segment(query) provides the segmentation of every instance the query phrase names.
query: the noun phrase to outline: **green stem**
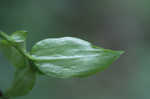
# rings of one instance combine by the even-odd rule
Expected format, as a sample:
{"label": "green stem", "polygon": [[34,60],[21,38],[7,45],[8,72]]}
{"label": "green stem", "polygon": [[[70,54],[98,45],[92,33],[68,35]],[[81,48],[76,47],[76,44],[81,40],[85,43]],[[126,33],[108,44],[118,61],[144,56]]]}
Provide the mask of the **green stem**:
{"label": "green stem", "polygon": [[[20,43],[15,42],[15,40],[10,37],[12,36],[10,36],[5,33],[0,31],[0,37],[5,40],[10,44],[13,46],[11,47],[13,47],[21,54],[26,58],[29,60],[29,61],[31,65],[32,60],[36,60],[26,51],[27,50],[17,45]],[[6,96],[8,95],[2,94],[0,97],[0,99],[11,99],[8,97]],[[32,64],[33,64],[33,63],[32,62]]]}
{"label": "green stem", "polygon": [[15,44],[15,42],[10,36],[3,32],[0,32],[0,37],[4,39],[9,42],[12,46],[18,50],[19,52],[30,60],[36,60],[28,53],[27,52],[27,51],[19,47]]}

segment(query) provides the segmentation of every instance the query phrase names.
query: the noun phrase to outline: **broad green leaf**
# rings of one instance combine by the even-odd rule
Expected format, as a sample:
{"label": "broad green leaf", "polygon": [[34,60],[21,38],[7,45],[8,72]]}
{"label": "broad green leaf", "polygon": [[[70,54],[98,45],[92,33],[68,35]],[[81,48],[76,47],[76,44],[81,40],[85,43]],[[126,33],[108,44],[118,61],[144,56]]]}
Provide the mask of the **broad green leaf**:
{"label": "broad green leaf", "polygon": [[17,69],[15,75],[13,83],[11,88],[7,90],[5,95],[9,97],[12,97],[23,96],[27,94],[31,91],[34,86],[36,78],[36,71],[30,67],[26,67],[23,69]]}
{"label": "broad green leaf", "polygon": [[21,68],[26,66],[25,65],[27,60],[20,52],[17,52],[19,51],[15,48],[9,43],[5,40],[1,40],[0,43],[0,50],[2,53],[10,62],[11,63],[17,68]]}
{"label": "broad green leaf", "polygon": [[117,59],[119,58],[119,56],[124,52],[122,51],[114,51],[105,49],[98,47],[93,46],[88,42],[77,38],[67,37],[63,37],[65,38],[60,38],[46,39],[41,41],[34,45],[31,51],[31,54],[34,59],[34,62],[39,69],[40,71],[49,76],[60,78],[78,77],[87,76],[103,70],[111,64]]}

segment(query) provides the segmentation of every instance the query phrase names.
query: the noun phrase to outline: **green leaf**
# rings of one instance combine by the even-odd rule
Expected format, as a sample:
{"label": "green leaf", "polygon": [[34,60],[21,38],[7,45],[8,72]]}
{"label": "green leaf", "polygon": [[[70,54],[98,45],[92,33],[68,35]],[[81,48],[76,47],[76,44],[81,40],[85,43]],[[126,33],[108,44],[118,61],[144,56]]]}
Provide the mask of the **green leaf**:
{"label": "green leaf", "polygon": [[24,31],[17,31],[10,36],[2,32],[0,33],[1,37],[5,40],[1,40],[0,43],[0,48],[5,56],[11,61],[16,68],[16,71],[13,83],[11,88],[6,92],[5,96],[12,97],[23,96],[29,93],[30,91],[33,87],[35,82],[37,69],[35,67],[31,60],[27,57],[28,53],[26,51],[25,42],[26,38],[26,34],[28,34]]}
{"label": "green leaf", "polygon": [[25,66],[27,59],[15,48],[9,43],[5,40],[1,40],[0,43],[0,49],[2,53],[10,62],[11,63],[17,68],[21,68],[25,67]]}
{"label": "green leaf", "polygon": [[[13,64],[14,67],[15,65],[15,67],[20,69],[25,67],[27,63],[29,60],[30,59],[23,54],[29,54],[26,51],[25,42],[27,34],[27,32],[25,31],[16,31],[18,32],[14,32],[11,36],[9,36],[3,32],[2,32],[5,37],[4,39],[6,40],[0,40],[0,50],[5,57],[9,60],[9,62]],[[42,74],[38,69],[37,70],[39,74]],[[23,50],[22,51],[22,52],[19,51]],[[34,65],[33,63],[32,65]]]}
{"label": "green leaf", "polygon": [[27,94],[31,91],[34,86],[36,78],[36,71],[34,69],[27,67],[23,69],[17,69],[15,75],[13,83],[11,88],[7,90],[5,96],[10,97],[12,97],[23,96]]}
{"label": "green leaf", "polygon": [[27,32],[25,31],[18,31],[11,34],[13,35],[10,36],[3,32],[0,32],[0,37],[7,41],[9,43],[13,46],[17,48],[22,48],[20,49],[25,50],[25,43],[27,35]]}
{"label": "green leaf", "polygon": [[25,42],[27,34],[27,32],[25,31],[17,31],[15,32],[10,36],[6,34],[3,32],[1,32],[1,36],[2,34],[5,40],[1,40],[0,43],[0,49],[4,55],[4,56],[8,57],[7,58],[15,67],[20,68],[25,67],[25,66],[27,59],[22,53],[20,53],[18,49],[22,50],[22,51],[26,52]]}
{"label": "green leaf", "polygon": [[119,56],[124,52],[122,51],[114,51],[105,49],[98,47],[93,46],[88,42],[77,38],[67,37],[63,37],[65,38],[60,38],[46,39],[41,41],[34,45],[31,51],[31,54],[34,59],[34,62],[39,69],[40,71],[49,76],[60,78],[78,77],[87,76],[103,70],[111,64],[117,59],[119,58]]}
{"label": "green leaf", "polygon": [[11,35],[11,38],[16,42],[25,42],[27,35],[28,32],[26,31],[17,31],[15,32]]}
{"label": "green leaf", "polygon": [[15,46],[21,48],[22,50],[26,50],[26,43],[27,33],[29,32],[25,31],[17,31],[11,34],[13,35],[10,36],[13,41],[12,44],[13,42]]}

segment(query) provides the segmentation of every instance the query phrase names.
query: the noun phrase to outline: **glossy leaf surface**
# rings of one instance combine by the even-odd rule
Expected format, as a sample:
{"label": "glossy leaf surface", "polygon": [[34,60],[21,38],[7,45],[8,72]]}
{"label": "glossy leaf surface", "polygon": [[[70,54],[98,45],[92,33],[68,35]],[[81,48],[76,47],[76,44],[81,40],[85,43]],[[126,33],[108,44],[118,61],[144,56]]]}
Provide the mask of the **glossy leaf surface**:
{"label": "glossy leaf surface", "polygon": [[78,77],[87,76],[103,70],[115,61],[123,52],[124,51],[114,51],[101,48],[93,46],[88,42],[77,38],[67,37],[63,37],[65,38],[60,38],[46,39],[39,42],[33,46],[31,53],[33,58],[34,58],[34,62],[40,71],[49,76],[60,78]]}

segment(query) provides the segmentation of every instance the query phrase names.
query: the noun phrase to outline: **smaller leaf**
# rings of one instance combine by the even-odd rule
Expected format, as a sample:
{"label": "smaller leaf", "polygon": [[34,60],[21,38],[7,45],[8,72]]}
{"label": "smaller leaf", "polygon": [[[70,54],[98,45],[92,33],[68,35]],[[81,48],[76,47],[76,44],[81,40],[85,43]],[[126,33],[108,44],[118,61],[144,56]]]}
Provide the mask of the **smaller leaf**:
{"label": "smaller leaf", "polygon": [[23,69],[17,69],[16,71],[14,80],[11,88],[9,89],[8,90],[5,95],[9,97],[12,97],[23,96],[27,94],[31,91],[34,86],[36,78],[36,71],[34,69],[27,67]]}
{"label": "smaller leaf", "polygon": [[3,32],[1,32],[1,34],[5,40],[0,40],[0,49],[2,52],[15,67],[20,68],[25,67],[25,66],[27,59],[20,51],[22,51],[26,52],[26,47],[25,42],[27,34],[27,32],[25,31],[17,31],[15,32],[10,36]]}
{"label": "smaller leaf", "polygon": [[25,51],[26,51],[26,43],[27,33],[29,32],[25,31],[17,31],[13,33],[12,34],[10,37],[13,41],[12,43],[17,47]]}
{"label": "smaller leaf", "polygon": [[13,83],[11,88],[6,92],[5,96],[10,97],[24,96],[24,95],[28,94],[33,87],[35,82],[37,69],[36,68],[33,64],[31,60],[29,59],[28,54],[26,51],[25,43],[27,32],[23,31],[17,31],[10,36],[4,33],[5,32],[0,32],[1,37],[5,40],[0,40],[0,49],[3,53],[9,60],[9,61],[13,63],[13,64],[16,68],[16,71]]}
{"label": "smaller leaf", "polygon": [[17,31],[15,32],[11,35],[11,38],[16,42],[25,42],[27,35],[28,32],[26,31]]}
{"label": "smaller leaf", "polygon": [[17,52],[19,51],[15,48],[9,43],[5,40],[1,40],[0,43],[0,49],[3,55],[17,68],[21,68],[25,67],[25,66],[27,59],[19,52]]}
{"label": "smaller leaf", "polygon": [[26,42],[27,32],[25,31],[19,31],[15,32],[10,36],[3,32],[0,32],[0,37],[1,37],[5,40],[9,42],[7,43],[10,43],[13,47],[17,47],[23,49],[21,50],[25,50],[25,42],[26,44],[25,40]]}

